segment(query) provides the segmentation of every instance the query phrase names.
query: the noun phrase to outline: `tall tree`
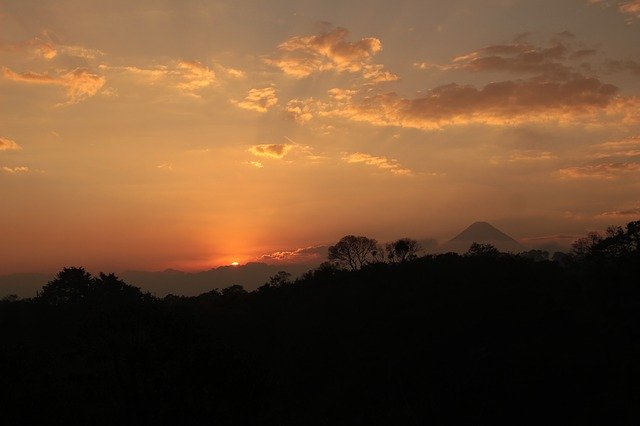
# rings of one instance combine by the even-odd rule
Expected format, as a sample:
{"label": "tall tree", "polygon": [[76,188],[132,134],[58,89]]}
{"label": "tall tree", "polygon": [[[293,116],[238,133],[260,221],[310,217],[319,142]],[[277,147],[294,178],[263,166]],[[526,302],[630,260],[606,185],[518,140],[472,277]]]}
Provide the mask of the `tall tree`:
{"label": "tall tree", "polygon": [[417,258],[418,253],[421,249],[421,245],[415,240],[408,238],[402,238],[393,242],[386,244],[387,256],[390,262],[398,263]]}
{"label": "tall tree", "polygon": [[78,302],[87,299],[95,283],[94,278],[81,267],[67,267],[57,274],[56,278],[45,285],[40,297],[49,303],[55,305]]}
{"label": "tall tree", "polygon": [[338,243],[328,248],[328,259],[338,265],[352,270],[356,270],[360,269],[367,264],[380,260],[382,252],[376,240],[361,236],[348,235],[341,238]]}

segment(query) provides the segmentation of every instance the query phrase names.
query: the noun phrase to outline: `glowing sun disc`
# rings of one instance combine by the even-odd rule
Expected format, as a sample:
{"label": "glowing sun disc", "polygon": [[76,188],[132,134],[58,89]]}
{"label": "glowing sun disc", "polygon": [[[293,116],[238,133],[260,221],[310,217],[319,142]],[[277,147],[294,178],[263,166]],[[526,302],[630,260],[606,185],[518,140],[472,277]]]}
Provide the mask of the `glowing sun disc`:
{"label": "glowing sun disc", "polygon": [[235,261],[230,264],[233,266],[238,266],[239,264],[239,262]]}

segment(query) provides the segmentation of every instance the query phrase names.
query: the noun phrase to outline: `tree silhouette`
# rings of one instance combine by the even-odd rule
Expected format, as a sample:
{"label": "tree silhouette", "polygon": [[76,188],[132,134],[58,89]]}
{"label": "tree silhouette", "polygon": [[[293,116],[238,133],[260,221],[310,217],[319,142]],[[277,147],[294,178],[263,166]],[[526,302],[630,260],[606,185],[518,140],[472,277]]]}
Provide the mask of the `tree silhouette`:
{"label": "tree silhouette", "polygon": [[603,236],[597,232],[589,232],[586,236],[578,239],[572,243],[572,255],[579,259],[583,259],[587,257],[592,251],[593,247],[594,247],[603,240]]}
{"label": "tree silhouette", "polygon": [[58,305],[78,302],[86,299],[89,295],[94,284],[94,280],[90,274],[81,267],[67,267],[57,274],[56,278],[45,285],[40,295],[41,299],[52,305]]}
{"label": "tree silhouette", "polygon": [[376,240],[361,236],[348,235],[341,238],[338,243],[328,248],[328,259],[339,266],[348,268],[352,270],[356,270],[360,269],[365,265],[377,261],[382,254]]}
{"label": "tree silhouette", "polygon": [[92,288],[92,297],[97,300],[104,301],[110,300],[113,301],[120,301],[124,300],[131,301],[140,301],[144,299],[146,295],[142,293],[138,287],[132,286],[119,279],[114,273],[106,274],[100,273],[98,278],[95,277]]}
{"label": "tree silhouette", "polygon": [[485,244],[473,242],[470,247],[465,256],[474,257],[480,256],[485,257],[496,257],[501,254],[498,249],[494,246],[490,244]]}
{"label": "tree silhouette", "polygon": [[421,249],[420,244],[416,240],[408,238],[401,238],[399,240],[386,244],[386,250],[388,259],[393,263],[398,263],[417,258],[418,253]]}
{"label": "tree silhouette", "polygon": [[605,237],[597,234],[591,237],[591,233],[586,239],[580,239],[574,242],[574,251],[579,251],[582,257],[587,257],[615,259],[637,258],[640,254],[640,221],[634,221],[627,224],[625,228],[618,226],[612,226],[607,229]]}

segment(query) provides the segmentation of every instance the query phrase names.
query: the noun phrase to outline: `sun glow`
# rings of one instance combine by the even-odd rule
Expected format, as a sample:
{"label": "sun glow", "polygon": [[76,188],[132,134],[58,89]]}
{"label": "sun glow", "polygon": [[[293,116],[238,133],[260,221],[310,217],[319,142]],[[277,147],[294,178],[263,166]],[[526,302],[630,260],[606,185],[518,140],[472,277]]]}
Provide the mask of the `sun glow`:
{"label": "sun glow", "polygon": [[230,264],[233,266],[238,266],[239,264],[239,262],[235,261]]}

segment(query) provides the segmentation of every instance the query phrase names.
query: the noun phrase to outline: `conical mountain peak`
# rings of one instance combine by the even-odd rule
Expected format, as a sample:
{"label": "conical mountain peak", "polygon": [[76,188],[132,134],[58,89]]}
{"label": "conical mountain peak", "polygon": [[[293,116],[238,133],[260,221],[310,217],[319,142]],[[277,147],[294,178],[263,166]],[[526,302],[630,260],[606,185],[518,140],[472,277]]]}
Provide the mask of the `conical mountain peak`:
{"label": "conical mountain peak", "polygon": [[455,237],[446,243],[441,247],[446,251],[452,251],[462,253],[467,251],[472,243],[490,244],[502,251],[518,253],[526,249],[517,241],[508,235],[487,222],[479,221],[470,225]]}
{"label": "conical mountain peak", "polygon": [[451,240],[454,241],[460,241],[481,242],[487,240],[512,241],[518,243],[513,238],[506,234],[487,222],[475,222]]}

